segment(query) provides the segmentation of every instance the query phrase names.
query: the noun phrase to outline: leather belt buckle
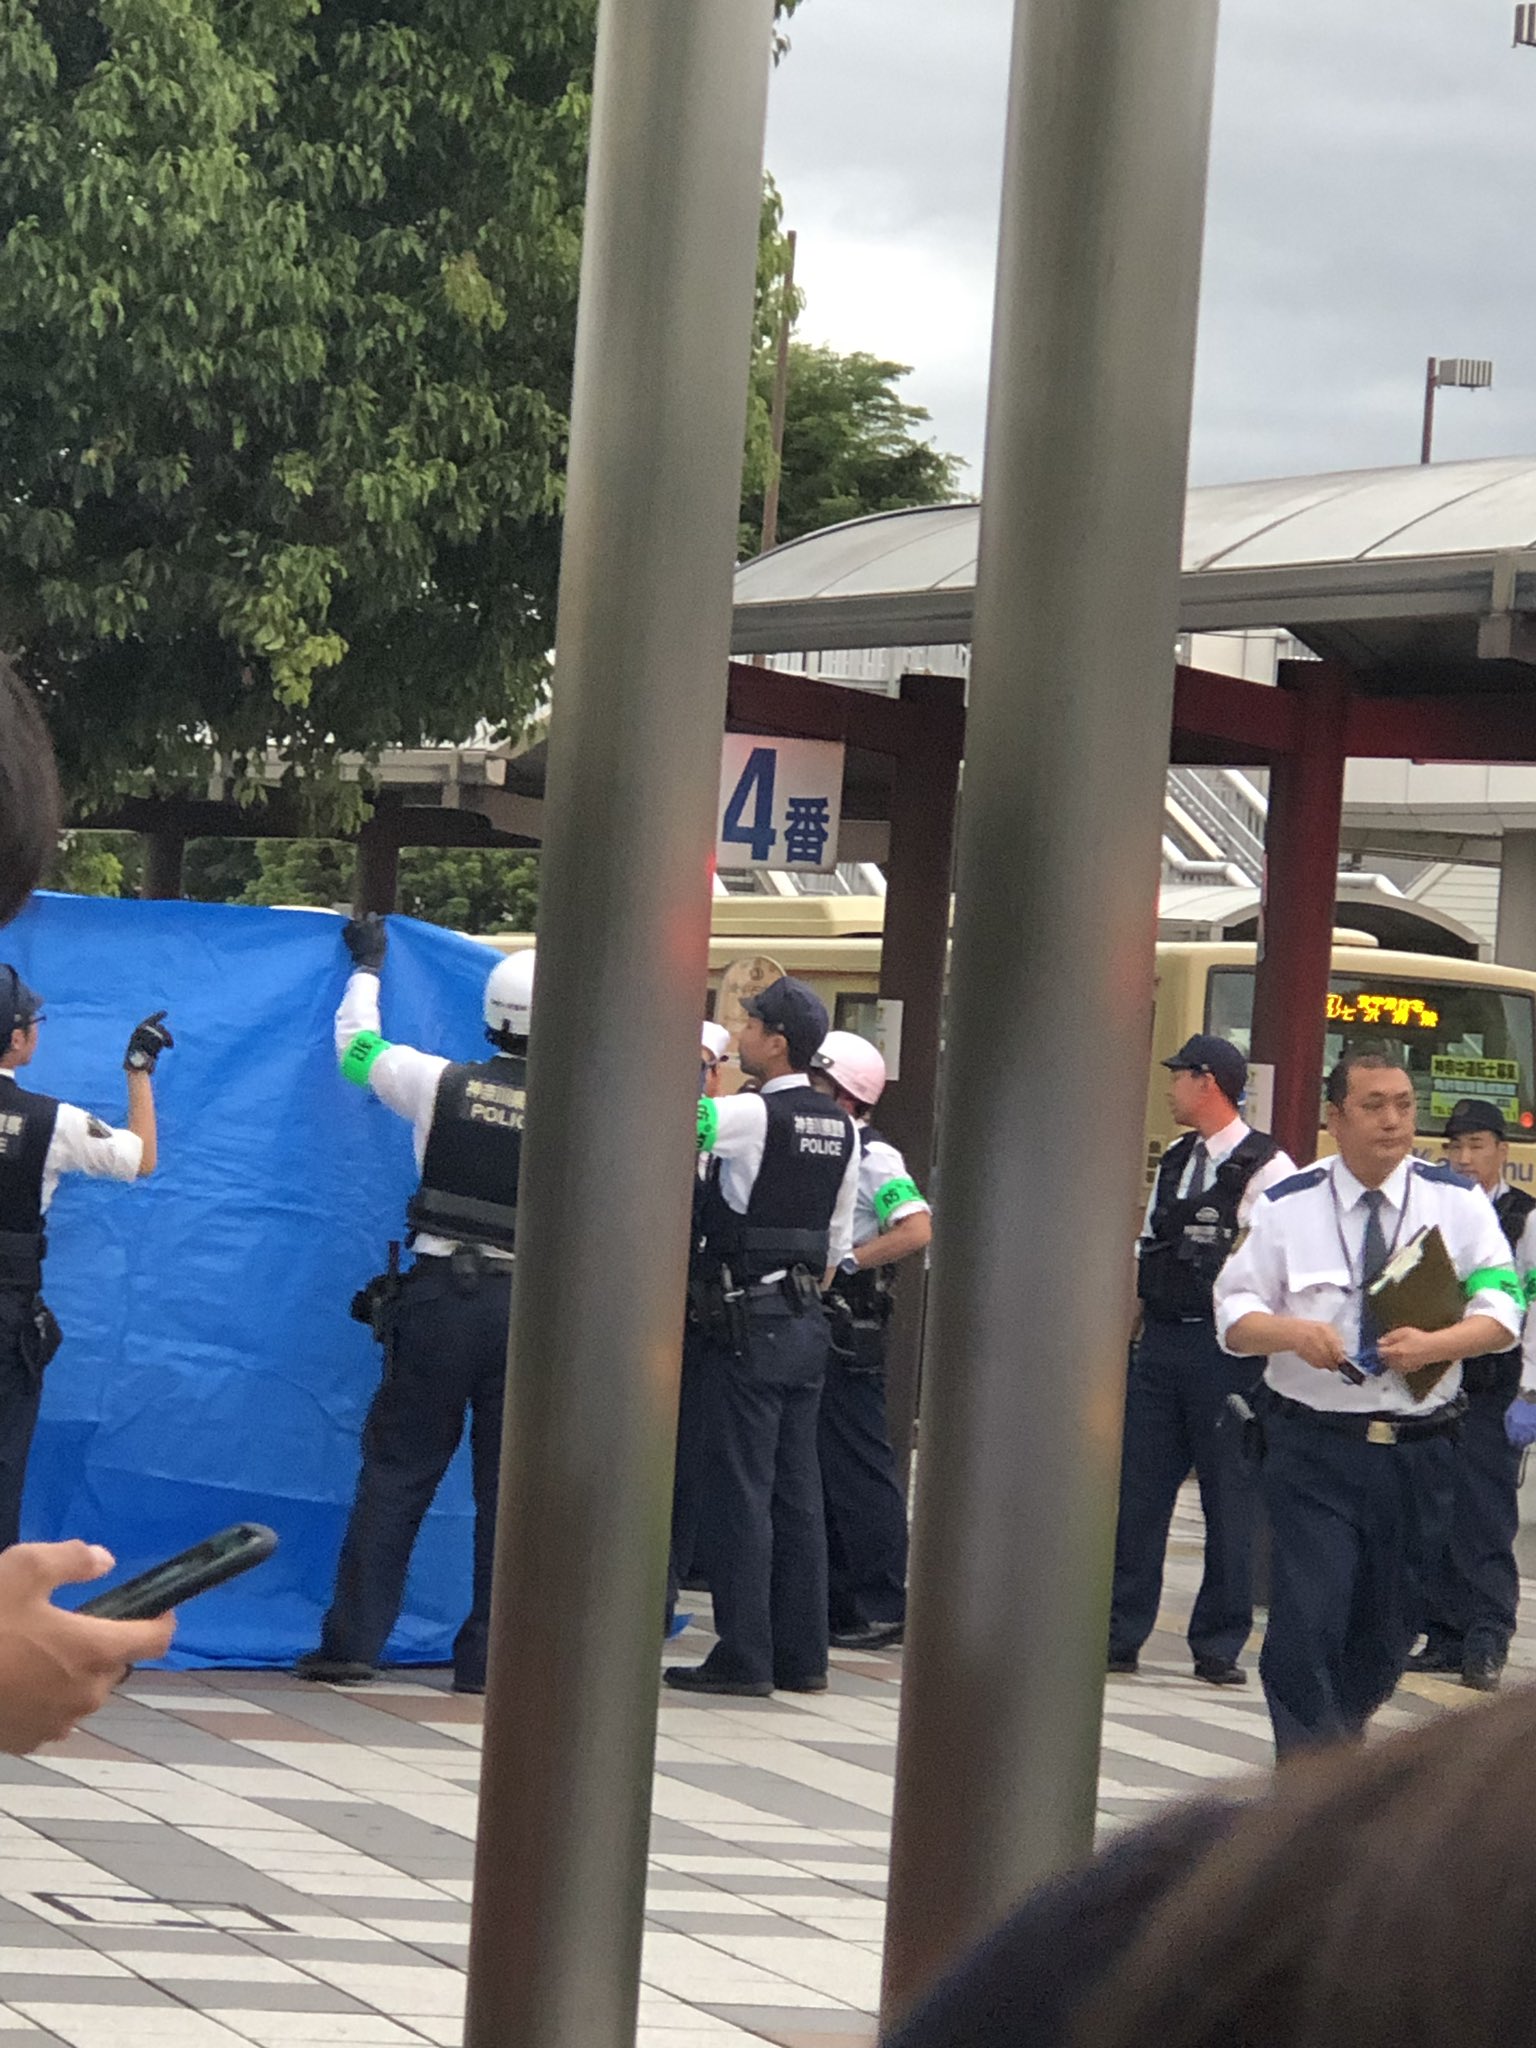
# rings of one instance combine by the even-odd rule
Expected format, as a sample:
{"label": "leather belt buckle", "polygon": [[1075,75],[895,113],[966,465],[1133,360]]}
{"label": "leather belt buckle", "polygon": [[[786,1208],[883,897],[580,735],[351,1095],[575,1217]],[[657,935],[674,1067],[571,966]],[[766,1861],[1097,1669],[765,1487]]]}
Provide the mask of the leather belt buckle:
{"label": "leather belt buckle", "polygon": [[1399,1439],[1398,1427],[1393,1421],[1381,1419],[1373,1419],[1368,1422],[1365,1441],[1372,1444],[1385,1445],[1395,1445]]}

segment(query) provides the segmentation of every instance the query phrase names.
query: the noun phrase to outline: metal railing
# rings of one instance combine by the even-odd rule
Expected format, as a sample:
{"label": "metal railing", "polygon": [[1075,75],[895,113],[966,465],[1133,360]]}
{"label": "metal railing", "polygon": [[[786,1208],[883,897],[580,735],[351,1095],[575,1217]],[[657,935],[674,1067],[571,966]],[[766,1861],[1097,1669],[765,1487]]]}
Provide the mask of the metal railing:
{"label": "metal railing", "polygon": [[1267,816],[1267,801],[1250,779],[1233,770],[1204,770],[1176,766],[1169,771],[1170,797],[1218,843],[1224,856],[1256,885],[1262,880],[1264,861],[1264,827]]}

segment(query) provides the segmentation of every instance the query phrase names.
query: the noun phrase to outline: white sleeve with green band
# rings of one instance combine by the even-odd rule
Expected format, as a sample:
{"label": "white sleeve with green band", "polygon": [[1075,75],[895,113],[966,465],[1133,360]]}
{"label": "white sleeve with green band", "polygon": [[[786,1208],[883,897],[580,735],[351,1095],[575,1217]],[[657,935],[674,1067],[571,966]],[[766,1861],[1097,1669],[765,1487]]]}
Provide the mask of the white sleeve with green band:
{"label": "white sleeve with green band", "polygon": [[369,1087],[372,1071],[379,1058],[392,1047],[377,1031],[360,1031],[350,1040],[340,1056],[340,1071],[346,1080],[359,1087]]}
{"label": "white sleeve with green band", "polygon": [[873,1197],[873,1205],[878,1226],[883,1231],[889,1227],[891,1219],[897,1210],[924,1201],[920,1191],[911,1177],[899,1177],[888,1181],[876,1191]]}
{"label": "white sleeve with green band", "polygon": [[713,1099],[703,1096],[698,1103],[698,1149],[700,1153],[707,1153],[714,1150],[718,1135],[719,1123],[719,1114]]}

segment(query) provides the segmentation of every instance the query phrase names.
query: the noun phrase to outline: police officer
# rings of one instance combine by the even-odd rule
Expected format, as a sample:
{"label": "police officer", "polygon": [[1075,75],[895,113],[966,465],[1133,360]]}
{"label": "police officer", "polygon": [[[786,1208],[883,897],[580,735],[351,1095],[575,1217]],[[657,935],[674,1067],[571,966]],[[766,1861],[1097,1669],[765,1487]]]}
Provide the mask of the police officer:
{"label": "police officer", "polygon": [[[1458,1673],[1464,1686],[1487,1693],[1497,1689],[1516,1625],[1520,1577],[1514,1547],[1519,1525],[1519,1452],[1508,1440],[1503,1420],[1521,1382],[1519,1352],[1508,1351],[1465,1360],[1462,1383],[1469,1402],[1457,1445],[1451,1537],[1431,1582],[1425,1614],[1426,1644],[1409,1661],[1409,1670],[1425,1673]],[[1446,1126],[1447,1162],[1489,1194],[1520,1272],[1529,1265],[1519,1249],[1536,1200],[1505,1181],[1509,1150],[1506,1123],[1496,1102],[1467,1098],[1455,1104]]]}
{"label": "police officer", "polygon": [[[1358,1045],[1343,1056],[1327,1080],[1327,1122],[1339,1155],[1282,1183],[1258,1204],[1249,1232],[1215,1283],[1216,1330],[1230,1354],[1268,1359],[1256,1404],[1264,1430],[1263,1489],[1272,1532],[1272,1598],[1260,1668],[1279,1756],[1338,1737],[1356,1736],[1397,1685],[1417,1630],[1427,1577],[1439,1559],[1450,1526],[1455,1430],[1465,1409],[1459,1361],[1510,1348],[1519,1333],[1523,1308],[1504,1233],[1486,1196],[1445,1166],[1411,1159],[1418,1109],[1413,1081],[1393,1052]],[[1365,1293],[1395,1249],[1436,1226],[1468,1296],[1462,1318],[1438,1332],[1401,1328],[1382,1334]]]}
{"label": "police officer", "polygon": [[887,1325],[893,1307],[888,1269],[896,1262],[924,1251],[932,1238],[931,1212],[900,1155],[868,1122],[887,1082],[885,1059],[874,1045],[854,1032],[829,1032],[812,1063],[811,1083],[850,1115],[858,1134],[860,1162],[852,1252],[841,1262],[827,1295],[832,1345],[821,1402],[818,1436],[827,1523],[831,1641],[841,1648],[874,1650],[898,1644],[904,1633],[908,1531],[906,1503],[889,1437],[885,1395]]}
{"label": "police officer", "polygon": [[493,1057],[465,1065],[385,1040],[381,1034],[380,979],[387,945],[385,925],[369,917],[350,921],[342,935],[355,966],[336,1016],[335,1037],[343,1074],[412,1124],[422,1179],[406,1213],[414,1259],[385,1315],[385,1372],[363,1428],[362,1465],[319,1648],[297,1661],[298,1675],[321,1683],[358,1684],[373,1678],[401,1605],[408,1565],[419,1527],[461,1438],[469,1410],[475,1511],[472,1608],[453,1645],[454,1690],[472,1695],[484,1692],[519,1167],[525,1108],[525,1071],[535,969],[531,949],[499,961],[485,985],[484,1019]]}
{"label": "police officer", "polygon": [[1248,1675],[1237,1660],[1252,1630],[1253,1478],[1226,1407],[1229,1394],[1252,1394],[1260,1368],[1234,1364],[1216,1343],[1211,1286],[1261,1194],[1296,1171],[1271,1137],[1251,1130],[1238,1112],[1247,1081],[1246,1061],[1237,1046],[1219,1036],[1198,1034],[1164,1063],[1171,1074],[1167,1100],[1175,1121],[1188,1132],[1163,1154],[1137,1250],[1142,1327],[1132,1352],[1127,1388],[1108,1669],[1133,1675],[1158,1613],[1170,1524],[1179,1489],[1193,1467],[1197,1477],[1205,1525],[1204,1570],[1187,1632],[1196,1677],[1219,1687],[1246,1684]]}
{"label": "police officer", "polygon": [[0,964],[0,1028],[5,1049],[0,1054],[0,1548],[16,1542],[27,1460],[38,1413],[43,1371],[62,1340],[58,1325],[41,1298],[42,1270],[46,1247],[45,1217],[62,1174],[72,1171],[128,1183],[151,1174],[157,1164],[157,1129],[151,1077],[160,1054],[174,1044],[161,1010],[135,1027],[124,1058],[128,1097],[127,1128],[115,1129],[78,1107],[20,1088],[15,1073],[34,1059],[43,1015],[42,1002],[9,964]]}
{"label": "police officer", "polygon": [[[669,1639],[681,1633],[692,1617],[677,1615],[676,1602],[681,1586],[701,1583],[702,1559],[699,1542],[704,1480],[704,1435],[707,1413],[703,1329],[694,1301],[696,1275],[693,1269],[701,1244],[704,1201],[712,1178],[718,1175],[718,1162],[700,1157],[695,1178],[693,1248],[690,1267],[690,1301],[682,1352],[665,1634]],[[719,1093],[721,1069],[729,1053],[730,1034],[723,1026],[708,1020],[701,1025],[700,1097],[711,1100]]]}
{"label": "police officer", "polygon": [[698,1270],[710,1288],[706,1365],[710,1400],[705,1541],[718,1641],[702,1667],[668,1667],[664,1682],[683,1691],[765,1697],[773,1688],[820,1692],[827,1684],[827,1553],[816,1431],[829,1337],[819,1289],[851,1250],[859,1155],[852,1121],[807,1082],[808,1068],[828,1028],[827,1010],[806,984],[784,977],[748,1001],[737,1057],[761,1090],[700,1104],[700,1150],[720,1166],[705,1199]]}

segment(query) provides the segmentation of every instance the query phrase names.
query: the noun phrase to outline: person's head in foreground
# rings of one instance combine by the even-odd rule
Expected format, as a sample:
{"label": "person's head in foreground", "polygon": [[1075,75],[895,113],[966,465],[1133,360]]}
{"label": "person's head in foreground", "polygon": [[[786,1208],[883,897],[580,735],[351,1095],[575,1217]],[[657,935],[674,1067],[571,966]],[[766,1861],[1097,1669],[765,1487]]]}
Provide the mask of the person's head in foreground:
{"label": "person's head in foreground", "polygon": [[1289,1761],[1259,1798],[1186,1805],[1120,1838],[1089,1866],[1039,1890],[892,2034],[887,2048],[1434,2048],[1536,2048],[1536,1690],[1526,1689],[1364,1747],[1341,1747]]}

